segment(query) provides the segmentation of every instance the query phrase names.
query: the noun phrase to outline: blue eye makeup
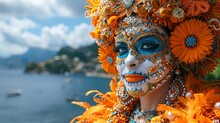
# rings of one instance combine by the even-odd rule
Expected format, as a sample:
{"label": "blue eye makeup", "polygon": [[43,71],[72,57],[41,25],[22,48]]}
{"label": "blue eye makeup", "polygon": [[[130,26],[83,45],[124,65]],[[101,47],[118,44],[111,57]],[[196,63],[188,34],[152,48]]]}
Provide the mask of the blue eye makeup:
{"label": "blue eye makeup", "polygon": [[126,58],[128,54],[128,47],[126,43],[122,42],[117,42],[115,46],[115,52],[118,52],[118,58]]}
{"label": "blue eye makeup", "polygon": [[139,38],[136,42],[135,44],[135,48],[138,54],[147,55],[154,54],[159,52],[163,50],[164,48],[164,44],[161,38],[158,37],[153,35],[147,35],[149,36],[144,36]]}

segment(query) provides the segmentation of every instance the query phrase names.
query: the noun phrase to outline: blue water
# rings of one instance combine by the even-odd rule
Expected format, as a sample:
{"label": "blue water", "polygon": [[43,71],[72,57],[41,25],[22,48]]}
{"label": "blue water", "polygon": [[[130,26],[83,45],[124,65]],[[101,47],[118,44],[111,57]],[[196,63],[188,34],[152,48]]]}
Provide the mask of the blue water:
{"label": "blue water", "polygon": [[[98,89],[102,92],[105,92],[109,90],[108,83],[109,79],[100,78],[94,77],[86,77],[83,75],[73,75],[69,78],[59,75],[49,75],[25,74],[20,70],[0,70],[0,123],[68,123],[74,117],[82,113],[84,109],[65,101],[67,99],[75,99],[78,101],[83,101],[92,102],[92,97],[93,95],[86,97],[85,94],[88,90],[94,89]],[[20,96],[12,97],[8,97],[7,94],[17,89],[23,90]]]}

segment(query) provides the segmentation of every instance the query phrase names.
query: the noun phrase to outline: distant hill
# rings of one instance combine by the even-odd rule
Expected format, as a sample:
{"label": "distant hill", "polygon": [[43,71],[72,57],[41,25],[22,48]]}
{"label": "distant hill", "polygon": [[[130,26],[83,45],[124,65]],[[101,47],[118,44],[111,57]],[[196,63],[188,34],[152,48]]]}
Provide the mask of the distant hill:
{"label": "distant hill", "polygon": [[45,49],[37,48],[30,48],[25,54],[21,55],[15,55],[8,58],[0,58],[0,68],[23,68],[30,62],[42,62],[52,58],[57,54],[57,51],[53,51]]}
{"label": "distant hill", "polygon": [[67,72],[70,73],[81,73],[85,74],[98,73],[103,73],[103,70],[102,72],[101,67],[97,60],[98,51],[97,53],[97,51],[98,47],[95,43],[89,46],[81,47],[77,49],[73,49],[72,47],[67,46],[60,49],[57,53],[55,57],[43,62],[37,63],[30,63],[26,66],[25,71],[27,73],[45,73],[62,74]]}
{"label": "distant hill", "polygon": [[74,49],[68,46],[64,47],[59,50],[57,54],[58,56],[65,55],[69,58],[72,59],[75,57],[78,57],[80,61],[81,60],[83,62],[89,62],[91,59],[96,58],[97,58],[98,53],[97,50],[98,48],[97,44],[93,43],[95,44],[93,44],[89,46],[82,47],[77,49]]}

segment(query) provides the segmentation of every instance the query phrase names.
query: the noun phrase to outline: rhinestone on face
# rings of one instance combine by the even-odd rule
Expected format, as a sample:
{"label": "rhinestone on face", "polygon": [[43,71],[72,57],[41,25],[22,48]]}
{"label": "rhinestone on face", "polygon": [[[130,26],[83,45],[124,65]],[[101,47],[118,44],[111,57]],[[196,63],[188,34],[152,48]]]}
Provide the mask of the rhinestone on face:
{"label": "rhinestone on face", "polygon": [[196,46],[197,42],[197,38],[195,36],[191,35],[192,36],[188,36],[185,40],[185,42],[186,46],[191,47],[192,47]]}
{"label": "rhinestone on face", "polygon": [[129,8],[133,5],[134,1],[135,0],[122,0],[122,3],[124,7],[128,9]]}

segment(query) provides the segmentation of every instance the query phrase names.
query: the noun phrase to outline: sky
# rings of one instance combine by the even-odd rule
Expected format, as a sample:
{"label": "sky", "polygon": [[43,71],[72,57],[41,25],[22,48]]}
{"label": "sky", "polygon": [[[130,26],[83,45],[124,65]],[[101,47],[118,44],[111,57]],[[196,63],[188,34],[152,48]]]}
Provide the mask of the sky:
{"label": "sky", "polygon": [[88,33],[94,28],[90,24],[90,19],[84,17],[85,10],[84,6],[87,4],[85,0],[0,0],[0,57],[9,57],[13,55],[23,54],[28,51],[29,48],[40,48],[52,50],[58,50],[64,46],[70,46],[76,48],[94,43],[94,39],[91,38]]}

